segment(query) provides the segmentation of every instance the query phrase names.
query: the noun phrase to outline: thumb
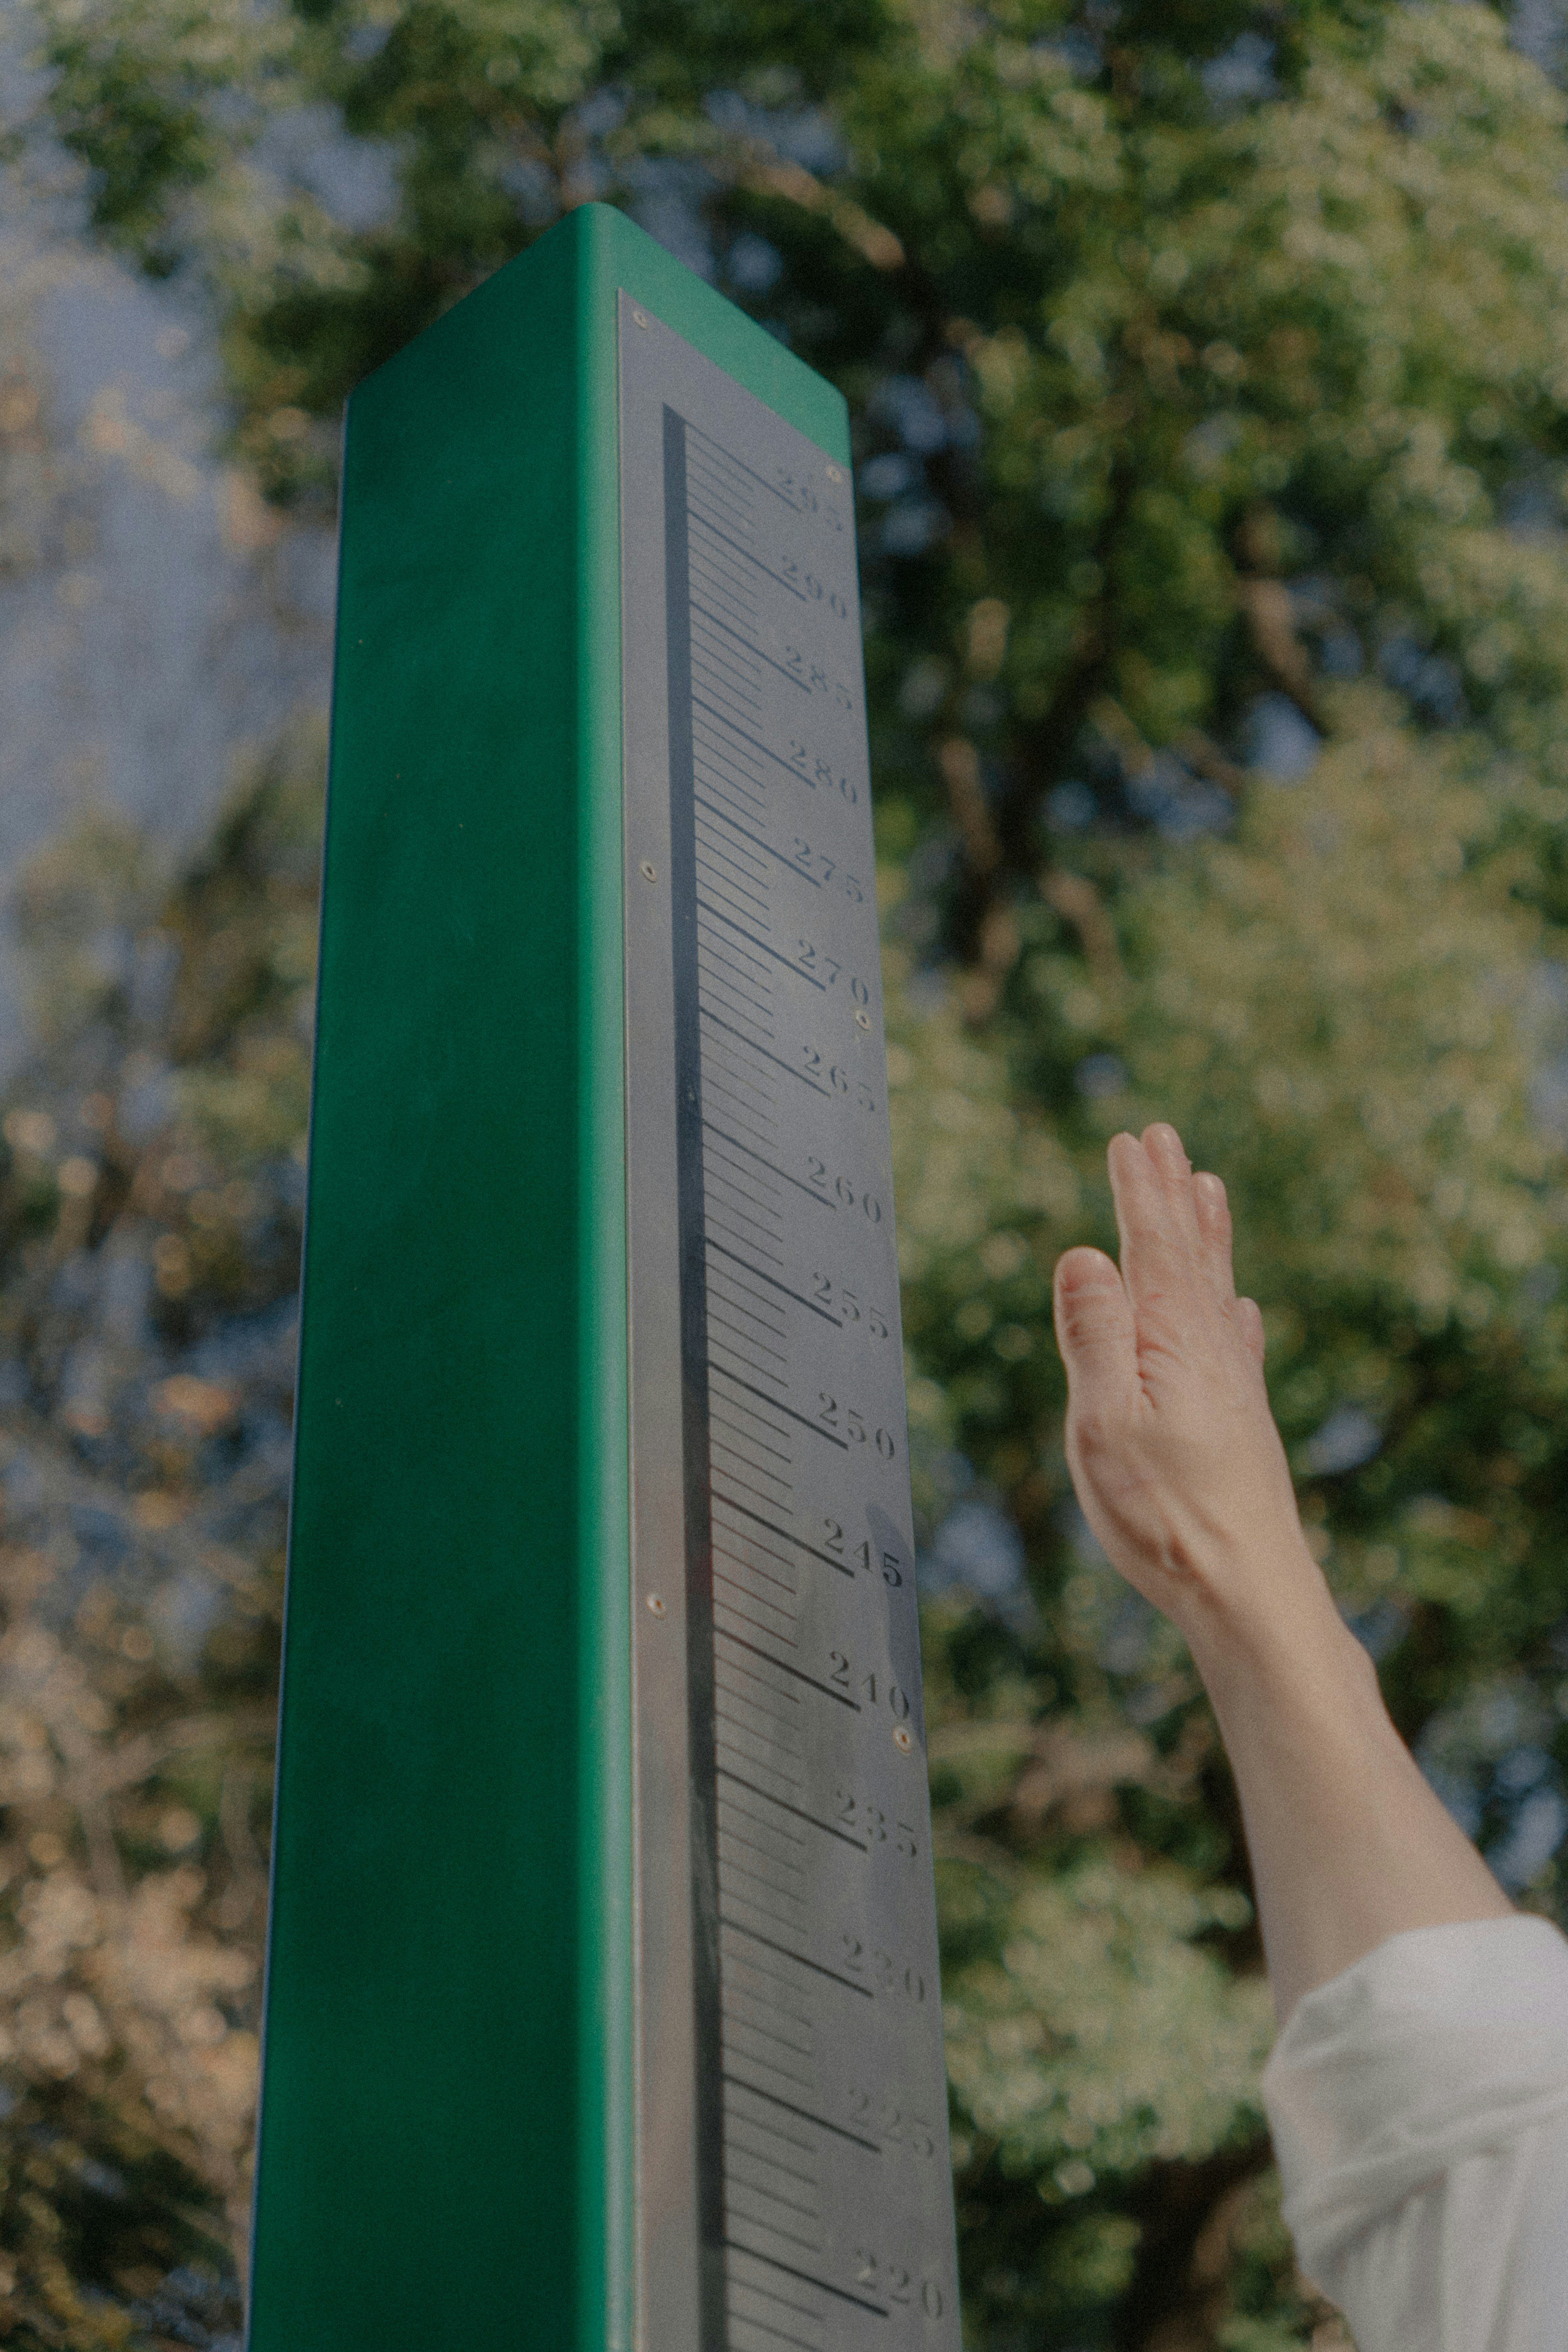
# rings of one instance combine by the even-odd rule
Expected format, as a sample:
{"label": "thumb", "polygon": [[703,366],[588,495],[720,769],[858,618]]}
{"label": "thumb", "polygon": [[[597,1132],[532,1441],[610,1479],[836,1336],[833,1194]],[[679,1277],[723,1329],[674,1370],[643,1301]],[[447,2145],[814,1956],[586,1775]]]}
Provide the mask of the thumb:
{"label": "thumb", "polygon": [[1233,1317],[1244,1342],[1260,1368],[1265,1353],[1265,1337],[1262,1315],[1258,1304],[1249,1297],[1240,1297],[1234,1303]]}
{"label": "thumb", "polygon": [[1074,1402],[1106,1402],[1125,1390],[1136,1374],[1136,1348],[1133,1311],[1115,1264],[1100,1250],[1081,1246],[1067,1251],[1057,1263],[1054,1283],[1054,1317],[1058,1343],[1068,1374],[1070,1393]]}
{"label": "thumb", "polygon": [[1265,1331],[1261,1312],[1256,1302],[1249,1297],[1237,1297],[1231,1310],[1233,1325],[1243,1345],[1245,1364],[1259,1394],[1267,1405],[1268,1395],[1265,1373]]}

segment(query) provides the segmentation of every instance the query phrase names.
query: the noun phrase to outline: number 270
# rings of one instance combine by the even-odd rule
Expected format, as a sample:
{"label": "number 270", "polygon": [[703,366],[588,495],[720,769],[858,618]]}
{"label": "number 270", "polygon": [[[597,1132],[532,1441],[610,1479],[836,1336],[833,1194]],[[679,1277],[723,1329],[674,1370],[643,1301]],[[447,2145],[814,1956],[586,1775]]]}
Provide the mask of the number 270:
{"label": "number 270", "polygon": [[916,2303],[927,2317],[939,2318],[946,2308],[941,2289],[936,2279],[915,2279],[906,2268],[895,2263],[882,2263],[874,2254],[861,2247],[856,2250],[856,2282],[862,2286],[878,2289],[893,2303],[909,2305]]}

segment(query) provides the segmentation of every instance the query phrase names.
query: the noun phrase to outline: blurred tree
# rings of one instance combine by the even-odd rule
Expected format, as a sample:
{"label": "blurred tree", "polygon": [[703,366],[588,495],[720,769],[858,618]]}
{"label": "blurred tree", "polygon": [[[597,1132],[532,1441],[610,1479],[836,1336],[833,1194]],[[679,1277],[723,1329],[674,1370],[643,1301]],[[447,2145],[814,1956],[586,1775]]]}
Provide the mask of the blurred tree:
{"label": "blurred tree", "polygon": [[235,2263],[246,2231],[293,1363],[320,805],[320,737],[308,730],[245,782],[210,848],[172,877],[126,830],[95,820],[32,865],[22,879],[18,908],[38,983],[39,1055],[16,1082],[5,1118],[0,1193],[4,1387],[0,1431],[0,2339],[30,2352],[118,2352],[131,2343],[238,2346]]}
{"label": "blurred tree", "polygon": [[[1097,1560],[1069,1499],[1048,1304],[1050,1263],[1067,1240],[1109,1236],[1099,1154],[1110,1130],[1164,1112],[1229,1181],[1310,1531],[1434,1780],[1530,1902],[1555,1909],[1566,1826],[1568,1308],[1560,1301],[1568,843],[1568,302],[1563,102],[1487,7],[1343,0],[1114,6],[1055,0],[311,0],[258,14],[209,0],[39,0],[51,123],[82,161],[99,227],[150,268],[201,281],[223,337],[237,444],[281,503],[329,497],[337,407],[348,384],[573,203],[617,199],[845,386],[856,413],[905,1267],[967,2326],[988,2352],[1063,2345],[1250,2352],[1342,2340],[1295,2277],[1272,2198],[1255,2082],[1270,2029],[1233,1794],[1180,1648]],[[303,887],[247,859],[252,816],[155,927],[181,961],[179,1102],[214,1174],[124,1199],[155,1201],[162,1374],[286,1286],[288,1217],[222,1207],[288,1158],[303,1051],[279,1008],[307,987]],[[74,1462],[96,1462],[121,1392],[40,1306],[108,1260],[110,1223],[81,1224],[60,1156],[68,1116],[28,1100],[17,1154],[16,1312],[37,1319],[26,1396]],[[126,1036],[60,1102],[113,1096]],[[77,846],[67,899],[95,905],[91,845]],[[183,2155],[229,2196],[224,2158],[192,2141]],[[130,1453],[96,1475],[134,1485]]]}

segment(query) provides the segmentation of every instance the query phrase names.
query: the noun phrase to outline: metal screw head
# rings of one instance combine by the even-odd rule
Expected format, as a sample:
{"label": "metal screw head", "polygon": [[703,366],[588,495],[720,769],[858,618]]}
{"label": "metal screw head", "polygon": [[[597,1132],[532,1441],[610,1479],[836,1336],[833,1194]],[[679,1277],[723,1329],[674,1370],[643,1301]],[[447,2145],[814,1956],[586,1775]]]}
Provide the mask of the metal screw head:
{"label": "metal screw head", "polygon": [[912,1735],[904,1726],[899,1726],[893,1731],[894,1745],[903,1753],[908,1753],[912,1751],[914,1745]]}
{"label": "metal screw head", "polygon": [[835,465],[830,464],[826,468],[828,479],[835,483],[841,482],[844,478],[843,470]]}
{"label": "metal screw head", "polygon": [[864,1031],[869,1032],[871,1028],[871,1020],[868,1013],[862,1009],[857,1009],[854,1014],[855,1024]]}
{"label": "metal screw head", "polygon": [[666,1605],[663,1598],[658,1593],[652,1593],[647,1596],[646,1605],[650,1612],[656,1617],[664,1617],[666,1613]]}
{"label": "metal screw head", "polygon": [[644,879],[651,883],[657,880],[657,869],[651,861],[644,859],[640,863],[640,871]]}
{"label": "metal screw head", "polygon": [[633,323],[641,329],[647,329],[650,323],[648,316],[645,312],[639,309],[634,309],[632,312]]}

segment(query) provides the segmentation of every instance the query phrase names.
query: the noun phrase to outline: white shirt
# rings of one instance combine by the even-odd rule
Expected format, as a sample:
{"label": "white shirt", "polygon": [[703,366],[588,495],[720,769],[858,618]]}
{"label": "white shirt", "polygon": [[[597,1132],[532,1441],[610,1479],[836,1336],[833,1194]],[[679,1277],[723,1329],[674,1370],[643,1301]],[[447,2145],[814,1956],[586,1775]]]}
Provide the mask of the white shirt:
{"label": "white shirt", "polygon": [[1284,2210],[1303,2273],[1344,2315],[1361,2352],[1568,2352],[1568,1942],[1546,1921],[1521,1916],[1400,1933],[1298,2003],[1264,2073],[1264,2094],[1285,2192]]}

